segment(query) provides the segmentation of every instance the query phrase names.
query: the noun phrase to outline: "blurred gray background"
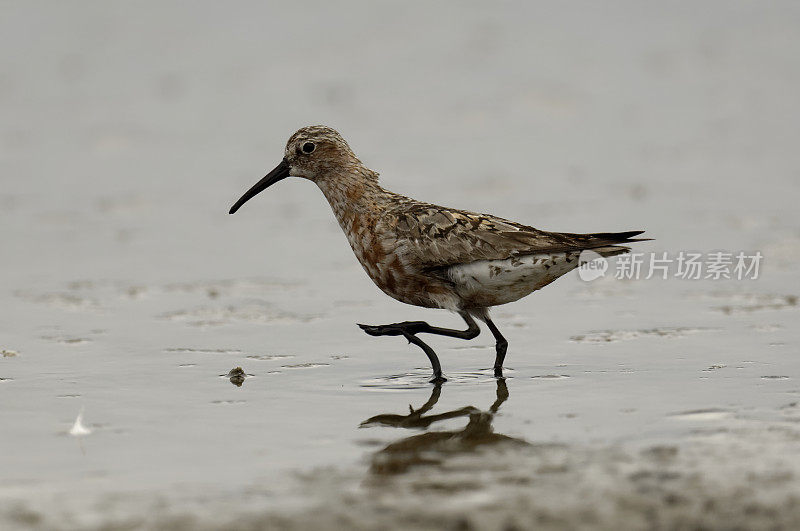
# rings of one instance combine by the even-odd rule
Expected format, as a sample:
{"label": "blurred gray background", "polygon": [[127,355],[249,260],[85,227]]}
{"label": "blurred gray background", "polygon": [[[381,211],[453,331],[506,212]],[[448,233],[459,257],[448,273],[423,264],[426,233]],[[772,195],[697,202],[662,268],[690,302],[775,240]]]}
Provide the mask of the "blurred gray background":
{"label": "blurred gray background", "polygon": [[[268,231],[302,223],[299,245],[270,255],[269,270],[277,273],[314,254],[315,233],[335,232],[335,223],[319,193],[307,183],[285,183],[232,220],[222,215],[233,200],[279,160],[288,135],[303,125],[322,123],[339,129],[365,163],[380,172],[388,188],[434,202],[487,211],[554,230],[573,231],[649,229],[666,245],[688,242],[696,248],[710,243],[699,228],[672,240],[676,230],[714,222],[702,200],[687,208],[683,197],[703,198],[728,216],[746,220],[791,213],[793,199],[770,191],[788,185],[797,194],[800,63],[797,59],[796,3],[687,2],[441,3],[216,3],[3,2],[0,101],[2,113],[2,222],[4,279],[25,282],[50,276],[54,268],[71,276],[137,276],[180,278],[188,268],[239,275],[265,273],[264,251],[274,245]],[[351,260],[346,244],[330,249],[341,260]],[[723,248],[735,243],[732,238],[713,242]],[[614,198],[597,203],[598,193]]]}

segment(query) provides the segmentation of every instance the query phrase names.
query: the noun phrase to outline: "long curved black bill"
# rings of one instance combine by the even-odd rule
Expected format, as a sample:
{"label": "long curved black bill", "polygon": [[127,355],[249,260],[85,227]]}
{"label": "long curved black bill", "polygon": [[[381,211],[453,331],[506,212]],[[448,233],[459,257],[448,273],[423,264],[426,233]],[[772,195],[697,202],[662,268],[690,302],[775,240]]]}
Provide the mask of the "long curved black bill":
{"label": "long curved black bill", "polygon": [[273,184],[289,176],[290,167],[286,159],[283,159],[279,165],[253,186],[233,205],[229,211],[229,214],[233,214],[246,202],[259,193]]}

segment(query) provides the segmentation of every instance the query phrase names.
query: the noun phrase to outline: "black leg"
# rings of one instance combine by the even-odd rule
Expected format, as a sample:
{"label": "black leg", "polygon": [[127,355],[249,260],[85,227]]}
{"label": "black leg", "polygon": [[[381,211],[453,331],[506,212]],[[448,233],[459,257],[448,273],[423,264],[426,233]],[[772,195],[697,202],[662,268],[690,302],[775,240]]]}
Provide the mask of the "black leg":
{"label": "black leg", "polygon": [[440,363],[436,354],[430,346],[414,335],[407,332],[403,334],[409,342],[419,346],[426,354],[431,364],[433,372],[433,379],[429,382],[439,384],[447,380],[443,377]]}
{"label": "black leg", "polygon": [[434,377],[431,381],[435,383],[446,381],[442,374],[441,368],[438,358],[432,348],[415,335],[419,333],[426,333],[469,340],[479,335],[480,329],[474,319],[466,312],[459,313],[467,325],[467,329],[459,330],[435,327],[423,321],[409,321],[384,325],[357,325],[368,334],[375,336],[403,336],[410,342],[421,348],[429,358],[434,372]]}
{"label": "black leg", "polygon": [[468,313],[464,312],[459,314],[464,319],[468,326],[467,330],[458,330],[445,328],[435,327],[423,321],[409,321],[384,325],[359,325],[367,334],[375,336],[395,336],[409,334],[427,333],[468,340],[476,337],[480,334],[480,329],[474,319]]}
{"label": "black leg", "polygon": [[503,376],[503,363],[506,355],[508,344],[507,340],[502,335],[495,325],[487,315],[484,320],[492,333],[496,340],[496,358],[494,366],[494,373],[495,377],[502,378]]}

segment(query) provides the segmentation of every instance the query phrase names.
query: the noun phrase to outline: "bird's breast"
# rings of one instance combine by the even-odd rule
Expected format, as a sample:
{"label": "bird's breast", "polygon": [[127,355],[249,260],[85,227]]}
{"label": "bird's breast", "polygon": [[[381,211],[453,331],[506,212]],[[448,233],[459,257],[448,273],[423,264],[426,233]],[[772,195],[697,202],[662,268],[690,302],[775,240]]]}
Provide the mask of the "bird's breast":
{"label": "bird's breast", "polygon": [[351,214],[340,224],[358,260],[368,275],[383,292],[397,300],[409,304],[426,307],[455,309],[458,304],[451,289],[440,280],[418,271],[403,259],[400,251],[401,243],[388,228],[381,226],[380,220],[375,216],[360,214]]}

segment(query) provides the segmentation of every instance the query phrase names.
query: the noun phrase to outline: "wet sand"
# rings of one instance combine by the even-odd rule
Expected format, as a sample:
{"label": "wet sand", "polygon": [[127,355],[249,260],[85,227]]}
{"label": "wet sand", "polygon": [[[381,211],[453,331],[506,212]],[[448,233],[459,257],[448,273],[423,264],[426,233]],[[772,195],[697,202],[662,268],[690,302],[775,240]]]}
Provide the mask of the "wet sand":
{"label": "wet sand", "polygon": [[[790,529],[800,527],[800,375],[796,262],[800,257],[800,200],[798,9],[793,3],[714,2],[646,8],[638,3],[488,6],[455,4],[393,6],[368,4],[344,11],[325,4],[281,6],[197,4],[189,11],[173,6],[39,5],[17,2],[0,21],[0,137],[3,186],[0,192],[0,424],[0,522],[5,529],[388,528],[709,528]],[[368,338],[354,324],[424,319],[441,326],[459,326],[456,315],[404,306],[381,294],[362,272],[318,190],[310,182],[283,181],[231,217],[225,212],[239,195],[279,161],[288,134],[308,122],[334,125],[389,188],[424,200],[495,214],[551,230],[579,232],[645,229],[656,241],[639,245],[642,252],[761,250],[765,258],[759,280],[580,280],[576,273],[492,314],[510,342],[505,383],[492,378],[493,344],[487,331],[471,342],[432,338],[449,381],[435,388],[424,354],[397,338]]]}

